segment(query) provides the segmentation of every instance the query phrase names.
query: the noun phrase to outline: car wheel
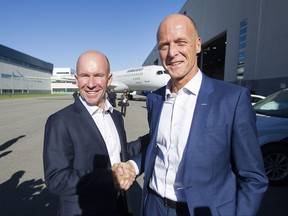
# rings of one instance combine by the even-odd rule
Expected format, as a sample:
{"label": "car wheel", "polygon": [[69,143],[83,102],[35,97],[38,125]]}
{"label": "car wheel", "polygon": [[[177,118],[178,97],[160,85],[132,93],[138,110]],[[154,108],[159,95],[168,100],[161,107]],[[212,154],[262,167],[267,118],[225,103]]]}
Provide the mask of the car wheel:
{"label": "car wheel", "polygon": [[271,143],[262,147],[262,152],[264,161],[265,169],[266,174],[269,180],[269,184],[274,186],[278,186],[285,185],[288,183],[288,147],[284,146],[284,144],[275,143]]}

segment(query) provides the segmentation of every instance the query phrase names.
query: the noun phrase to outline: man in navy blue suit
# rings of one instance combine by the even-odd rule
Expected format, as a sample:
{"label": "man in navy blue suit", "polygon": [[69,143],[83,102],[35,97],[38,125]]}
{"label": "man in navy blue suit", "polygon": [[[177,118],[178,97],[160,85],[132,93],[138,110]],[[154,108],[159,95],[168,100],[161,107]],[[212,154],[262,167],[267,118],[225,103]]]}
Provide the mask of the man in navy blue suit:
{"label": "man in navy blue suit", "polygon": [[[197,55],[201,50],[201,40],[198,35],[195,23],[192,19],[182,14],[172,14],[164,19],[158,28],[157,37],[159,54],[164,67],[171,77],[167,85],[148,95],[147,100],[148,119],[150,131],[150,141],[147,151],[137,156],[127,163],[122,163],[114,167],[120,177],[126,168],[135,169],[137,174],[145,172],[143,191],[141,215],[149,216],[154,215],[225,215],[229,216],[236,215],[248,216],[257,214],[262,198],[267,188],[268,182],[265,174],[263,160],[257,138],[255,113],[251,104],[250,92],[245,88],[222,81],[213,79],[204,75],[197,66]],[[129,188],[130,180],[118,181],[123,189]]]}
{"label": "man in navy blue suit", "polygon": [[[75,98],[74,103],[51,115],[48,119],[45,126],[44,147],[44,168],[45,180],[48,190],[55,194],[59,195],[60,199],[58,211],[58,215],[64,216],[87,215],[127,216],[132,214],[127,194],[122,191],[118,191],[114,179],[111,167],[115,163],[127,160],[141,150],[141,138],[127,145],[126,136],[123,119],[119,111],[115,110],[105,97],[106,90],[112,79],[109,62],[106,56],[100,52],[91,50],[84,53],[80,56],[77,62],[76,79],[76,83],[79,89],[80,96]],[[135,179],[135,174],[128,172],[128,177]]]}

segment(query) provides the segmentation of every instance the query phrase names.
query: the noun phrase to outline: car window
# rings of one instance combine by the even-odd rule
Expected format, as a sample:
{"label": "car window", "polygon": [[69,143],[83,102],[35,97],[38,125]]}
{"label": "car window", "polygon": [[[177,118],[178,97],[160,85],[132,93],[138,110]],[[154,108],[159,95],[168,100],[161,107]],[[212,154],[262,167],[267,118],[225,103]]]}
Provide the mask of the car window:
{"label": "car window", "polygon": [[288,118],[288,90],[282,90],[284,91],[280,91],[268,96],[264,99],[254,104],[254,108],[256,112],[257,113],[279,117],[283,117]]}
{"label": "car window", "polygon": [[255,97],[251,97],[252,103],[255,103],[263,99],[261,98]]}

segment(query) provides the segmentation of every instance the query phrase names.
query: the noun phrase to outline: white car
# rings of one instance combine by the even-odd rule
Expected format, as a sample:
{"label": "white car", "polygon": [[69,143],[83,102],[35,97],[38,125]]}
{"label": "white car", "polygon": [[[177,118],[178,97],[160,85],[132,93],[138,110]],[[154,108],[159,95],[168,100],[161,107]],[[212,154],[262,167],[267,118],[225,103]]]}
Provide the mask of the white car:
{"label": "white car", "polygon": [[252,105],[253,105],[257,102],[265,98],[265,96],[253,94],[251,94]]}
{"label": "white car", "polygon": [[254,104],[254,108],[257,116],[257,122],[256,122],[258,134],[258,138],[261,148],[263,155],[265,166],[267,176],[271,185],[284,185],[288,183],[288,89],[284,89],[268,96],[260,101]]}

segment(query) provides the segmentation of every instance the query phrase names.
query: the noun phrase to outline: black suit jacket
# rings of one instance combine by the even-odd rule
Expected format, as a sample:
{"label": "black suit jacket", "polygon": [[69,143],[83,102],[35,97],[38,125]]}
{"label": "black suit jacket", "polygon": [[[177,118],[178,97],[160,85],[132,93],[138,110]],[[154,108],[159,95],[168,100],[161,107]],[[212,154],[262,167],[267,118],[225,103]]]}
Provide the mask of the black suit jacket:
{"label": "black suit jacket", "polygon": [[[60,196],[60,203],[58,211],[58,215],[115,215],[117,211],[117,198],[119,195],[115,189],[112,176],[111,166],[108,153],[105,142],[98,128],[87,110],[77,97],[74,103],[59,111],[53,114],[48,118],[45,126],[43,159],[44,165],[45,182],[49,191]],[[110,114],[114,122],[119,135],[121,146],[121,160],[126,161],[132,156],[140,151],[141,147],[140,139],[129,146],[129,153],[127,149],[126,133],[124,127],[123,119],[119,111],[114,110]]]}

